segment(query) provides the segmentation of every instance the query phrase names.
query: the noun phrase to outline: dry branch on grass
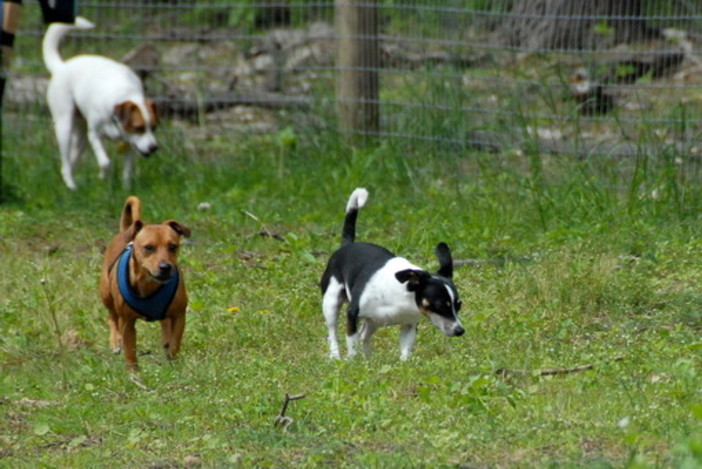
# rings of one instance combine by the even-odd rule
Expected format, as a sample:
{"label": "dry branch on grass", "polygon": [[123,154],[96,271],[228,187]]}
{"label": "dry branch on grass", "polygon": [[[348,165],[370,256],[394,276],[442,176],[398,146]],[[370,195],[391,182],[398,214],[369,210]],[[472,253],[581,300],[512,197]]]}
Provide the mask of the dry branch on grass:
{"label": "dry branch on grass", "polygon": [[291,396],[286,392],[284,401],[281,409],[279,413],[274,422],[274,426],[282,425],[285,430],[293,421],[293,419],[285,415],[289,402],[305,398],[307,396],[304,394],[299,394]]}
{"label": "dry branch on grass", "polygon": [[[506,377],[511,375],[532,376],[551,376],[572,374],[596,368],[594,364],[588,364],[569,368],[560,368],[544,369],[539,371],[533,372],[529,370],[521,369],[517,369],[501,368],[495,371],[496,374],[502,377]],[[615,362],[623,360],[623,356],[619,356],[607,362]]]}
{"label": "dry branch on grass", "polygon": [[174,116],[185,119],[196,120],[203,114],[238,106],[252,106],[272,110],[290,109],[303,110],[308,110],[312,102],[311,98],[303,96],[292,96],[281,93],[272,93],[260,91],[255,91],[244,93],[238,93],[224,94],[203,99],[189,98],[183,93],[177,92],[174,87],[165,94],[169,97],[155,97],[154,101],[157,105],[160,112],[165,116]]}

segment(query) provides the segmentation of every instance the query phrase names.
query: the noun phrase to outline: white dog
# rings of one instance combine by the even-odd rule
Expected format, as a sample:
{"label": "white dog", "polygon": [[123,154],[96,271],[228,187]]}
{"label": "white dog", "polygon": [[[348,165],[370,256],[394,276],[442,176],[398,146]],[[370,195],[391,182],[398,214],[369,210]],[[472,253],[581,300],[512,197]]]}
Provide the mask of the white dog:
{"label": "white dog", "polygon": [[[71,189],[77,188],[73,176],[73,170],[85,146],[86,137],[92,148],[99,166],[101,179],[106,176],[110,167],[110,161],[101,140],[103,136],[113,139],[122,139],[143,156],[151,155],[158,147],[153,133],[158,121],[154,103],[145,99],[142,83],[133,71],[125,65],[108,58],[96,55],[79,55],[64,62],[59,54],[58,47],[64,36],[73,29],[89,29],[94,27],[93,23],[79,16],[74,24],[54,23],[49,26],[43,41],[43,56],[45,64],[51,74],[47,97],[54,124],[62,162],[61,173],[66,185]],[[127,152],[123,175],[124,184],[129,186],[135,161],[135,152]]]}

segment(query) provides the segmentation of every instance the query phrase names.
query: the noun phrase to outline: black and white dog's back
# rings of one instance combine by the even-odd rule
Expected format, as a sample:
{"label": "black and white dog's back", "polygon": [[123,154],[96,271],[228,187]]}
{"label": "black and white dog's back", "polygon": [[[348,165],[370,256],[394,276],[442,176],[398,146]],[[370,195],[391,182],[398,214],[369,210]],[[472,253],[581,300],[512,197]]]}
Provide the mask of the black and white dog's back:
{"label": "black and white dog's back", "polygon": [[328,329],[331,358],[340,358],[337,334],[337,325],[340,309],[344,303],[349,303],[347,318],[347,348],[349,357],[355,355],[357,341],[362,340],[366,356],[370,355],[370,338],[379,327],[397,325],[401,326],[400,343],[402,360],[408,358],[412,351],[416,335],[417,324],[422,315],[427,316],[446,336],[460,336],[465,332],[457,316],[461,303],[458,292],[452,281],[453,263],[449,248],[444,242],[437,245],[436,251],[440,266],[437,274],[432,274],[378,245],[355,241],[355,226],[359,210],[365,205],[369,194],[364,188],[357,188],[351,195],[347,204],[342,237],[342,247],[331,256],[321,280],[323,299],[323,310]]}

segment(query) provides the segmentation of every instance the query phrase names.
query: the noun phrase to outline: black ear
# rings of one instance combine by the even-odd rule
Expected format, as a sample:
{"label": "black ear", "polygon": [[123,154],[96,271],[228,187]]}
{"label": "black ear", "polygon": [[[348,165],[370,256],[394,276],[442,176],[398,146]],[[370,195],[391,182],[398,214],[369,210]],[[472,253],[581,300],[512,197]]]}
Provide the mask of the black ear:
{"label": "black ear", "polygon": [[438,269],[437,274],[446,278],[451,279],[453,274],[453,262],[450,250],[446,243],[441,242],[437,245],[435,250],[440,266],[439,271]]}
{"label": "black ear", "polygon": [[421,270],[407,269],[398,272],[397,271],[395,275],[397,280],[401,283],[407,283],[407,287],[409,291],[415,291],[429,280],[431,276],[428,272]]}
{"label": "black ear", "polygon": [[165,224],[169,226],[180,235],[186,237],[190,237],[191,233],[190,229],[178,222],[173,220],[169,220],[162,223]]}

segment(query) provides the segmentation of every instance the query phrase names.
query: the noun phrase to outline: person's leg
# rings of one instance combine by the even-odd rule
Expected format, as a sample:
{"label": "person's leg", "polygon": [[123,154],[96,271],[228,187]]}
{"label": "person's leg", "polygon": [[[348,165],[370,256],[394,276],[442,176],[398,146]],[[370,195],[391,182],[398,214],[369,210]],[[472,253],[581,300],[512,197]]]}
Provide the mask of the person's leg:
{"label": "person's leg", "polygon": [[[3,126],[2,123],[2,105],[8,69],[14,44],[15,33],[18,25],[21,4],[21,0],[0,0],[0,142],[2,139]],[[2,144],[0,143],[0,203],[4,201],[5,197],[3,178]]]}
{"label": "person's leg", "polygon": [[1,105],[4,93],[4,89],[6,81],[7,71],[9,65],[14,44],[15,34],[18,24],[21,4],[21,0],[1,0],[2,8],[2,20],[0,23],[0,105]]}
{"label": "person's leg", "polygon": [[38,0],[42,11],[42,17],[45,24],[48,24],[56,22],[63,23],[72,23],[75,21],[77,6],[77,0],[56,0],[49,2],[49,0]]}

